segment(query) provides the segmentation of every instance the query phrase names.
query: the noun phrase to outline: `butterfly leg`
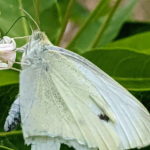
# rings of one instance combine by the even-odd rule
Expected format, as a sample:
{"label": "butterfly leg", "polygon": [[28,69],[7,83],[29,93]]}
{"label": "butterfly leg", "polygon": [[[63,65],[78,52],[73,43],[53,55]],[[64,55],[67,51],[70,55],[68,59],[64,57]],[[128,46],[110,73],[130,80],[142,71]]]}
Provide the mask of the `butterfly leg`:
{"label": "butterfly leg", "polygon": [[4,130],[7,132],[12,130],[16,128],[16,127],[20,122],[20,98],[19,95],[12,105],[9,111],[9,113],[6,119],[4,126]]}

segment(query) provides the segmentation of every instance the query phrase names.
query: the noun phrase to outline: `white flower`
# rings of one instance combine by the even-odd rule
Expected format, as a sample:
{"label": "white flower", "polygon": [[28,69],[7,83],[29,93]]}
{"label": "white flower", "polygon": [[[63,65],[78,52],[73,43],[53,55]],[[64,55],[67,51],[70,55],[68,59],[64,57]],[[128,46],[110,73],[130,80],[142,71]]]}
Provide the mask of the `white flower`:
{"label": "white flower", "polygon": [[16,48],[16,42],[14,41],[15,40],[9,37],[5,36],[0,40],[0,70],[8,69],[12,67],[14,62],[15,62],[16,56],[16,52],[14,51]]}

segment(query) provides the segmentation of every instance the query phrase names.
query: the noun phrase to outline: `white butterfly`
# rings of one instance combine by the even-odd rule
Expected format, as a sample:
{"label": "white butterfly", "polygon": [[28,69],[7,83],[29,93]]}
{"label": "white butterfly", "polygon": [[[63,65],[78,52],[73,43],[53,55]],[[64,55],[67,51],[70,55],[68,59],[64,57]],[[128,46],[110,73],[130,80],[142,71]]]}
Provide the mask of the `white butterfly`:
{"label": "white butterfly", "polygon": [[13,63],[15,62],[16,56],[16,52],[14,51],[16,48],[16,44],[13,38],[7,37],[9,36],[5,36],[1,39],[0,40],[0,70],[8,69],[12,68]]}
{"label": "white butterfly", "polygon": [[74,53],[59,47],[51,45],[43,32],[36,31],[32,34],[30,42],[23,49],[24,53],[22,59],[22,70],[20,76],[20,92],[18,97],[12,106],[4,127],[6,131],[13,129],[12,124],[15,125],[14,120],[19,119],[19,112],[21,115],[21,121],[25,142],[32,145],[32,150],[59,150],[61,142],[78,150],[117,150],[135,148],[135,147],[140,148],[150,144],[150,115],[144,106],[133,96],[125,89],[105,73],[93,64],[84,58]]}

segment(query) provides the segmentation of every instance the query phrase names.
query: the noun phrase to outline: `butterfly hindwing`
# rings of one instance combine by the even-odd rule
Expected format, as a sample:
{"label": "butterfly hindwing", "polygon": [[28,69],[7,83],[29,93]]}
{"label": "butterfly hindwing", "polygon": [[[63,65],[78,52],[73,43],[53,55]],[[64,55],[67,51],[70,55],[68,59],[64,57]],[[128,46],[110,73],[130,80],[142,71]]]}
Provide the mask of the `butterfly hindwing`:
{"label": "butterfly hindwing", "polygon": [[[55,71],[57,69],[55,76],[59,76],[58,79],[64,77],[64,81],[68,82],[68,89],[71,89],[75,91],[79,97],[83,97],[81,101],[84,103],[90,103],[90,101],[87,101],[87,96],[90,96],[95,104],[97,104],[101,111],[108,115],[110,118],[110,120],[115,120],[115,123],[112,125],[117,133],[121,141],[123,148],[127,149],[128,148],[140,147],[144,146],[149,145],[150,141],[150,126],[150,116],[148,112],[144,106],[133,96],[124,88],[105,73],[89,61],[78,55],[61,48],[57,47],[50,47],[50,53],[56,52],[58,58],[63,59],[62,66],[59,64],[54,67]],[[66,66],[64,68],[63,66],[66,62]],[[112,122],[107,122],[110,123]]]}

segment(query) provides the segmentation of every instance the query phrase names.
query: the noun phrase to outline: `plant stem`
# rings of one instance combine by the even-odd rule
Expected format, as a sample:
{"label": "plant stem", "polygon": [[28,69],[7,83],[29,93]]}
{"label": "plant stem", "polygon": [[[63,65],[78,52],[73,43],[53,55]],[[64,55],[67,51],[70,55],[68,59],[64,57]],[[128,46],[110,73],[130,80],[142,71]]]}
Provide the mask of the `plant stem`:
{"label": "plant stem", "polygon": [[11,135],[15,135],[22,134],[22,131],[20,130],[16,130],[18,131],[5,132],[0,132],[0,137],[10,136]]}
{"label": "plant stem", "polygon": [[62,23],[62,27],[60,31],[60,33],[57,39],[56,44],[57,45],[59,45],[65,31],[69,18],[70,18],[71,10],[75,1],[76,0],[70,0],[68,4],[64,18]]}
{"label": "plant stem", "polygon": [[94,40],[90,47],[88,48],[95,48],[98,44],[98,42],[99,44],[102,37],[110,22],[112,18],[118,7],[122,0],[117,0],[114,6],[110,12],[107,18],[103,24],[99,29],[97,35]]}
{"label": "plant stem", "polygon": [[40,12],[40,0],[33,0],[33,3],[35,15],[37,24],[40,25],[40,18],[39,20]]}
{"label": "plant stem", "polygon": [[4,33],[2,29],[0,27],[0,40],[4,35]]}
{"label": "plant stem", "polygon": [[7,150],[15,150],[2,145],[0,145],[0,148]]}
{"label": "plant stem", "polygon": [[0,145],[0,148],[7,150],[15,150],[2,145]]}
{"label": "plant stem", "polygon": [[76,35],[74,37],[70,42],[67,47],[68,48],[70,48],[70,46],[73,42],[75,40],[79,37],[82,32],[82,30],[90,23],[88,22],[92,22],[91,21],[97,13],[98,12],[101,10],[102,2],[103,4],[104,0],[101,1],[100,0],[96,7],[86,20],[80,28]]}
{"label": "plant stem", "polygon": [[[22,19],[22,22],[24,30],[25,36],[28,35],[29,35],[29,33],[26,19]],[[23,9],[22,0],[18,0],[19,7],[21,15],[22,16],[24,16],[24,14],[22,10]]]}

